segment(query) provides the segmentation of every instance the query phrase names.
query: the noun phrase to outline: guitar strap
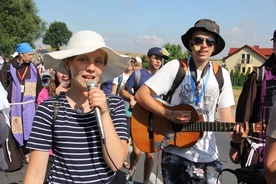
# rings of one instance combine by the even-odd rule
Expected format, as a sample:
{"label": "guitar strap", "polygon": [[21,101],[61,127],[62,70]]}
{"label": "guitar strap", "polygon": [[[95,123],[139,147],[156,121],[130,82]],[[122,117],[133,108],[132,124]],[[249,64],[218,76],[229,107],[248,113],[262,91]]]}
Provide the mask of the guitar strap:
{"label": "guitar strap", "polygon": [[154,133],[153,124],[152,120],[153,122],[153,113],[151,112],[149,112],[148,123],[148,131],[149,139],[153,139],[154,137]]}
{"label": "guitar strap", "polygon": [[133,71],[135,72],[135,78],[134,89],[134,93],[136,93],[139,88],[139,85],[141,77],[141,72],[142,71],[138,70]]}

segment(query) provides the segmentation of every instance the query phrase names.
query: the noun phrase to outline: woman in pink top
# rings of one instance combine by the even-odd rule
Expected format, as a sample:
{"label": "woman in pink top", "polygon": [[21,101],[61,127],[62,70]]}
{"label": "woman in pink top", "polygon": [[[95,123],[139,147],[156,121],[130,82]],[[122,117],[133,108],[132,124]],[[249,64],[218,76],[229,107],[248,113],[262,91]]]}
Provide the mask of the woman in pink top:
{"label": "woman in pink top", "polygon": [[49,73],[51,74],[46,73],[41,76],[41,80],[42,82],[43,88],[39,94],[38,97],[37,101],[38,105],[43,101],[53,96],[61,94],[59,93],[61,92],[65,92],[69,89],[70,85],[70,81],[68,75],[66,75],[56,71],[53,71]]}

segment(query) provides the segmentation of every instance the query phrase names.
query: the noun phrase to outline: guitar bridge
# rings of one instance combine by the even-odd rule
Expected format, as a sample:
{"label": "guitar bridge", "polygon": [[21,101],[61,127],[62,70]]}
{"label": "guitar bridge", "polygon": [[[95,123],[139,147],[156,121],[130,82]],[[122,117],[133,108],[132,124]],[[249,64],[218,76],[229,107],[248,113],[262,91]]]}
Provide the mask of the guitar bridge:
{"label": "guitar bridge", "polygon": [[176,138],[174,132],[175,131],[170,131],[172,130],[168,131],[164,134],[164,139],[163,137],[162,141],[158,142],[154,142],[153,145],[155,150],[160,150],[169,145],[169,143],[171,140]]}

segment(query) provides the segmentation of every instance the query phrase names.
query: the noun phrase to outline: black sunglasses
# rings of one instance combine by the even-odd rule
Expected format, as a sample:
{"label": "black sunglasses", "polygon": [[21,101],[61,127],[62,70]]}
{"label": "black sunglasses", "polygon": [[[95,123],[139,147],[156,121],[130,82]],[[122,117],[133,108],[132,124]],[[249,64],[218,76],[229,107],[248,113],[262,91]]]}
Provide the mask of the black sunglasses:
{"label": "black sunglasses", "polygon": [[207,45],[210,46],[210,47],[215,45],[216,43],[216,41],[212,38],[208,38],[206,39],[202,37],[194,37],[193,42],[194,45],[198,45],[203,43],[204,39],[205,40]]}

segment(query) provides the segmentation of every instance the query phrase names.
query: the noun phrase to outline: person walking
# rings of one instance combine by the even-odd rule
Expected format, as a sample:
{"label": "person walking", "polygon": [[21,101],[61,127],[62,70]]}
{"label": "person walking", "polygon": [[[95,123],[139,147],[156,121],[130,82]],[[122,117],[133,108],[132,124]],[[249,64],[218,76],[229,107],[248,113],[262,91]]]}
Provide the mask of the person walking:
{"label": "person walking", "polygon": [[[93,31],[84,30],[76,33],[70,38],[65,50],[57,51],[45,54],[44,59],[46,69],[53,68],[62,73],[67,73],[71,79],[70,87],[66,93],[62,93],[56,98],[51,98],[42,102],[39,106],[34,119],[32,131],[27,146],[31,150],[30,161],[24,179],[24,183],[42,183],[44,179],[49,155],[49,150],[53,148],[53,164],[49,172],[47,183],[121,183],[122,181],[118,181],[120,174],[119,170],[122,166],[128,152],[127,147],[128,137],[126,118],[123,99],[114,95],[107,96],[102,90],[96,87],[97,83],[101,83],[120,75],[125,69],[130,59],[128,56],[120,55],[106,45],[102,36]],[[53,123],[54,108],[58,108],[57,116]],[[59,102],[60,106],[55,106],[53,102]]]}
{"label": "person walking", "polygon": [[275,101],[272,107],[271,106],[270,114],[268,122],[267,132],[264,153],[264,173],[267,184],[272,184],[276,183],[276,160],[275,156],[276,152],[276,118],[275,114],[276,108],[276,103]]}
{"label": "person walking", "polygon": [[[134,95],[139,88],[152,76],[158,71],[161,66],[162,62],[163,59],[167,59],[167,56],[162,53],[162,49],[157,47],[150,48],[147,54],[148,60],[148,67],[146,68],[142,68],[142,69],[132,73],[129,77],[126,83],[122,89],[120,93],[122,97],[130,102],[130,107],[133,108],[136,103],[134,99]],[[134,175],[136,168],[136,166],[138,162],[141,155],[141,150],[134,144],[136,143],[132,141],[133,150],[130,154],[130,166],[128,170],[128,172],[126,176],[127,181],[130,183],[134,181]],[[144,177],[143,182],[144,184],[149,183],[150,175],[153,167],[154,161],[154,154],[152,153],[145,153],[144,170]],[[140,77],[138,82],[137,76],[137,74],[135,73],[139,72]],[[134,94],[130,92],[134,89]],[[131,132],[132,135],[135,132]]]}
{"label": "person walking", "polygon": [[18,56],[8,62],[5,62],[1,70],[0,80],[4,88],[8,93],[8,100],[11,105],[10,119],[12,132],[15,138],[21,147],[25,155],[25,160],[28,164],[29,156],[29,150],[25,148],[31,131],[33,120],[36,110],[37,104],[36,106],[37,97],[42,88],[40,77],[36,65],[32,62],[33,56],[33,49],[28,43],[24,42],[15,46]]}
{"label": "person walking", "polygon": [[[271,39],[273,46],[273,51],[270,56],[257,70],[250,73],[248,77],[243,86],[242,91],[239,97],[237,105],[235,118],[237,122],[245,122],[254,123],[258,125],[258,131],[254,132],[254,131],[247,132],[250,137],[247,137],[243,142],[236,144],[231,141],[231,147],[229,151],[229,155],[232,162],[236,164],[240,164],[242,167],[249,166],[252,164],[259,163],[263,162],[263,148],[265,144],[265,128],[268,123],[269,108],[275,102],[275,98],[270,97],[269,93],[273,95],[273,92],[268,92],[270,91],[276,90],[272,87],[276,84],[276,43],[276,29],[273,34],[273,38]],[[254,154],[251,156],[249,156],[251,149],[254,149]],[[253,143],[255,146],[251,147]]]}
{"label": "person walking", "polygon": [[[201,19],[194,24],[181,38],[184,45],[192,54],[187,59],[187,71],[184,78],[181,83],[174,92],[171,99],[170,105],[175,106],[181,104],[189,104],[193,107],[202,109],[201,110],[204,121],[210,122],[214,121],[216,110],[218,111],[220,121],[225,122],[235,122],[231,112],[231,107],[234,103],[231,81],[229,73],[222,67],[222,73],[224,81],[221,93],[212,68],[213,66],[210,62],[210,56],[214,56],[222,51],[225,45],[223,38],[219,34],[219,26],[215,21],[208,19]],[[203,131],[201,137],[192,147],[179,147],[176,145],[170,145],[166,146],[162,150],[162,156],[161,161],[163,181],[165,184],[174,183],[221,183],[221,178],[217,179],[219,174],[222,169],[222,163],[218,155],[218,149],[216,143],[214,132],[208,131]],[[153,98],[152,95],[166,95],[171,88],[175,77],[179,68],[180,64],[179,60],[172,60],[164,65],[161,69],[141,86],[134,97],[138,104],[152,113],[165,118],[171,122],[178,124],[185,124],[191,120],[192,116],[192,109],[172,109],[162,105]],[[236,124],[231,138],[236,142],[240,142],[243,138],[244,127]],[[168,126],[163,121],[157,126]]]}

